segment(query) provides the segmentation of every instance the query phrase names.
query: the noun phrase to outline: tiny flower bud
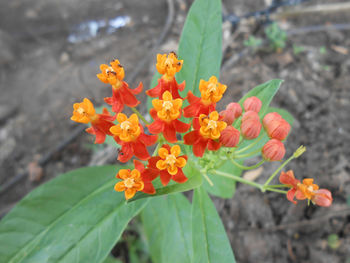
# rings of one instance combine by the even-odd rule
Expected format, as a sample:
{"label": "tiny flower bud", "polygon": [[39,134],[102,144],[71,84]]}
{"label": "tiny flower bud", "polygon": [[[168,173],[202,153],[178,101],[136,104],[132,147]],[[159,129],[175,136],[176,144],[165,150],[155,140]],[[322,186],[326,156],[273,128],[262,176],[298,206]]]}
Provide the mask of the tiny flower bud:
{"label": "tiny flower bud", "polygon": [[300,156],[306,151],[306,147],[302,145],[294,152],[294,155],[293,153],[294,158],[298,158]]}
{"label": "tiny flower bud", "polygon": [[326,189],[320,189],[315,191],[315,194],[312,200],[314,203],[320,206],[325,207],[329,207],[332,203],[333,200],[332,195],[330,191]]}
{"label": "tiny flower bud", "polygon": [[283,119],[278,119],[280,120],[273,120],[269,121],[267,125],[264,125],[264,127],[266,131],[268,136],[272,139],[276,139],[281,141],[285,139],[287,136],[291,128],[290,124],[288,122]]}
{"label": "tiny flower bud", "polygon": [[247,121],[245,120],[251,119],[260,120],[258,113],[257,113],[254,111],[248,111],[244,113],[242,117],[242,122]]}
{"label": "tiny flower bud", "polygon": [[271,139],[263,146],[262,151],[262,155],[265,160],[270,161],[279,161],[284,157],[285,153],[285,148],[283,143],[278,140],[274,139]]}
{"label": "tiny flower bud", "polygon": [[226,122],[228,126],[229,125],[232,125],[235,119],[235,116],[233,111],[229,110],[226,109],[226,110],[221,111],[219,115],[222,117],[222,121]]}
{"label": "tiny flower bud", "polygon": [[242,109],[239,103],[231,102],[233,103],[229,103],[226,107],[226,110],[229,110],[234,112],[234,115],[235,119],[242,115]]}
{"label": "tiny flower bud", "polygon": [[239,142],[240,137],[240,133],[239,130],[238,130],[232,126],[228,126],[221,132],[220,141],[225,147],[236,147]]}
{"label": "tiny flower bud", "polygon": [[282,116],[276,112],[272,112],[267,114],[266,114],[264,118],[263,119],[263,125],[265,129],[266,129],[266,128],[269,124],[270,122],[274,120],[278,120],[282,119]]}
{"label": "tiny flower bud", "polygon": [[258,98],[254,96],[246,99],[243,104],[245,112],[246,111],[254,111],[258,113],[260,111],[262,104],[261,100]]}
{"label": "tiny flower bud", "polygon": [[[262,125],[261,124],[258,116],[256,112],[254,112],[257,115],[255,116],[254,114],[250,114],[251,113],[254,113],[251,111],[249,112],[246,112],[243,116],[241,125],[241,129],[242,135],[245,139],[249,139],[248,140],[257,138],[259,136]],[[248,115],[246,114],[249,113],[249,114]]]}

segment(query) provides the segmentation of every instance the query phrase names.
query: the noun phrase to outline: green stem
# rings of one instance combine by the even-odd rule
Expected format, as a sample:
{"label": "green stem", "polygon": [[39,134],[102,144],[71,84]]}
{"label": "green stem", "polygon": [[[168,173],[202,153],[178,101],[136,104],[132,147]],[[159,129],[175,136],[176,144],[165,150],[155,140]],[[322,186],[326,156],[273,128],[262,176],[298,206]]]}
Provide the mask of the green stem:
{"label": "green stem", "polygon": [[287,191],[277,189],[271,188],[265,188],[266,191],[277,192],[278,193],[287,194]]}
{"label": "green stem", "polygon": [[252,181],[247,180],[239,176],[234,175],[223,172],[216,170],[214,170],[213,173],[214,173],[221,176],[225,177],[230,178],[238,182],[250,185],[259,189],[262,190],[262,185],[254,182]]}
{"label": "green stem", "polygon": [[136,114],[137,114],[140,119],[147,125],[151,124],[144,118],[144,117],[135,107],[131,107],[131,110]]}
{"label": "green stem", "polygon": [[258,143],[263,137],[263,135],[261,135],[256,141],[243,148],[238,150],[237,152],[236,150],[236,153],[240,153],[250,149]]}
{"label": "green stem", "polygon": [[256,168],[262,165],[265,161],[266,160],[262,160],[258,163],[252,166],[245,166],[238,163],[235,160],[231,159],[230,160],[234,165],[243,170],[251,170]]}
{"label": "green stem", "polygon": [[240,155],[235,155],[234,157],[235,159],[239,159],[249,157],[254,155],[260,152],[262,150],[260,149],[256,149],[255,151],[248,153]]}
{"label": "green stem", "polygon": [[283,184],[278,184],[280,185],[269,185],[268,188],[289,188],[287,186]]}
{"label": "green stem", "polygon": [[201,172],[203,176],[208,182],[210,186],[214,186],[213,182],[211,180],[208,176],[206,171],[204,170],[201,171]]}
{"label": "green stem", "polygon": [[266,189],[269,184],[274,178],[278,173],[280,171],[292,160],[295,158],[293,154],[292,156],[287,159],[274,173],[270,176],[266,182],[265,181],[264,188]]}

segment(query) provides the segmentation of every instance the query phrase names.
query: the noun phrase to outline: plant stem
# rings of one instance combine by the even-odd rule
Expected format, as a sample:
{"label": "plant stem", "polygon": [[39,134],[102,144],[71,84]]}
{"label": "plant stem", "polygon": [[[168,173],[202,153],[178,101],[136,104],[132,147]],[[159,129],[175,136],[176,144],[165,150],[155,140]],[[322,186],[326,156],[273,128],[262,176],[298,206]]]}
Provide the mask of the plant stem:
{"label": "plant stem", "polygon": [[254,155],[260,152],[262,150],[260,149],[256,149],[255,151],[248,153],[240,155],[235,155],[234,157],[235,159],[239,159],[249,157]]}
{"label": "plant stem", "polygon": [[271,188],[267,188],[264,190],[268,191],[277,192],[278,193],[287,194],[287,191],[277,189]]}
{"label": "plant stem", "polygon": [[287,186],[282,184],[278,184],[280,185],[269,185],[268,188],[287,188]]}
{"label": "plant stem", "polygon": [[262,165],[265,161],[266,160],[262,160],[258,163],[252,166],[245,166],[238,163],[235,160],[231,159],[230,160],[234,165],[243,170],[251,170],[256,168]]}
{"label": "plant stem", "polygon": [[214,173],[221,176],[233,179],[234,180],[241,183],[247,184],[260,189],[261,191],[263,186],[260,184],[256,183],[252,181],[247,180],[239,176],[234,175],[223,172],[216,170],[214,170],[213,173]]}
{"label": "plant stem", "polygon": [[135,107],[131,107],[131,110],[136,114],[137,114],[138,117],[147,125],[151,124],[144,118],[144,117]]}
{"label": "plant stem", "polygon": [[274,178],[282,168],[286,166],[289,162],[295,158],[293,154],[291,157],[290,157],[277,169],[276,170],[268,179],[265,183],[264,185],[264,189],[265,187],[266,189],[269,184]]}
{"label": "plant stem", "polygon": [[208,176],[206,171],[205,170],[201,170],[201,172],[203,176],[208,182],[210,186],[214,186],[213,182],[211,180]]}
{"label": "plant stem", "polygon": [[263,137],[263,135],[261,135],[256,141],[245,147],[235,152],[236,153],[240,153],[250,149],[258,143]]}

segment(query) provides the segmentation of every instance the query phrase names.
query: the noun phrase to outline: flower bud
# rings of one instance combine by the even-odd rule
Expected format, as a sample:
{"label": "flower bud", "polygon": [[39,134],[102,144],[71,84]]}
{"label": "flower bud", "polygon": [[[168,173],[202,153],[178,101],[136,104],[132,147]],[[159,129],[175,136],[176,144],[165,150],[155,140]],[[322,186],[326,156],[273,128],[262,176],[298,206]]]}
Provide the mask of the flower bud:
{"label": "flower bud", "polygon": [[243,104],[245,112],[246,111],[254,111],[258,113],[260,111],[262,104],[261,100],[258,98],[254,96],[246,99]]}
{"label": "flower bud", "polygon": [[272,139],[276,139],[281,141],[285,139],[287,136],[291,128],[290,124],[286,121],[284,119],[280,119],[278,120],[273,120],[269,121],[267,125],[265,126],[264,127],[266,131],[268,136]]}
{"label": "flower bud", "polygon": [[228,126],[221,132],[220,141],[225,147],[235,147],[239,143],[240,135],[240,131],[235,128],[232,126]]}
{"label": "flower bud", "polygon": [[258,113],[257,113],[254,111],[248,111],[244,113],[242,117],[242,122],[247,121],[245,120],[251,119],[260,120]]}
{"label": "flower bud", "polygon": [[230,110],[226,110],[228,109],[221,111],[219,115],[222,117],[222,121],[226,122],[228,126],[229,125],[232,125],[235,119],[234,112]]}
{"label": "flower bud", "polygon": [[318,205],[324,207],[329,207],[332,203],[333,200],[332,195],[330,191],[326,189],[320,189],[315,191],[315,195],[312,199],[313,202]]}
{"label": "flower bud", "polygon": [[226,110],[229,110],[234,112],[234,116],[236,120],[240,115],[241,117],[242,111],[242,109],[239,103],[231,102],[233,103],[229,103],[226,107]]}
{"label": "flower bud", "polygon": [[[247,119],[247,113],[244,114],[242,119],[241,128],[242,135],[245,139],[249,139],[248,140],[257,138],[259,136],[262,125],[261,124],[258,116],[257,115],[258,118],[254,117],[254,114],[249,114]],[[254,112],[256,115],[258,114]]]}
{"label": "flower bud", "polygon": [[263,146],[262,151],[262,155],[265,160],[270,161],[279,161],[284,157],[285,153],[285,148],[283,143],[278,140],[274,139],[271,139]]}
{"label": "flower bud", "polygon": [[263,125],[265,129],[266,129],[266,128],[269,124],[270,122],[274,120],[278,120],[282,119],[282,116],[276,112],[272,112],[267,114],[266,114],[264,118],[263,119]]}

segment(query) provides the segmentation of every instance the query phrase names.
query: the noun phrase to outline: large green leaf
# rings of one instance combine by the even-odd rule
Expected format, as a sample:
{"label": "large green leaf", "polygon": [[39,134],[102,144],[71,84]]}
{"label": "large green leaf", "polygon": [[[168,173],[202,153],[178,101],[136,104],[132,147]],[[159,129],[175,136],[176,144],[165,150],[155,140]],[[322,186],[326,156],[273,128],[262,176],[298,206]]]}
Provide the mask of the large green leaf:
{"label": "large green leaf", "polygon": [[150,198],[163,195],[174,193],[182,192],[191,190],[201,185],[202,183],[202,177],[199,172],[189,160],[186,165],[183,169],[184,173],[188,179],[185,183],[181,183],[171,182],[167,186],[163,187],[158,179],[158,181],[154,181],[154,185],[157,192],[153,195],[146,194],[140,192],[136,194],[134,198],[129,201],[129,202],[133,202],[140,199],[146,198]]}
{"label": "large green leaf", "polygon": [[142,220],[152,259],[154,263],[159,263],[170,262],[175,263],[177,262],[182,263],[191,262],[192,251],[191,234],[191,206],[188,200],[181,193],[164,196],[151,199],[141,214]]}
{"label": "large green leaf", "polygon": [[179,82],[186,81],[185,93],[187,94],[187,91],[193,91],[195,95],[200,95],[198,88],[200,79],[208,80],[213,75],[219,78],[222,54],[222,25],[221,2],[220,0],[196,0],[192,5],[189,11],[180,40],[178,54],[180,59],[184,60],[182,69],[177,75],[177,79]]}
{"label": "large green leaf", "polygon": [[198,188],[194,190],[194,194],[192,208],[192,231],[193,253],[193,263],[200,263],[206,262],[211,263],[228,263],[226,262],[234,263],[235,259],[232,251],[231,246],[220,218],[213,203],[206,192],[203,188]]}
{"label": "large green leaf", "polygon": [[143,200],[130,204],[126,204],[123,194],[114,191],[113,186],[116,182],[114,176],[118,170],[118,166],[104,166],[100,167],[91,167],[79,169],[62,175],[39,187],[26,196],[0,223],[0,262],[100,262],[104,260],[119,238],[130,219],[136,215],[147,203]]}

